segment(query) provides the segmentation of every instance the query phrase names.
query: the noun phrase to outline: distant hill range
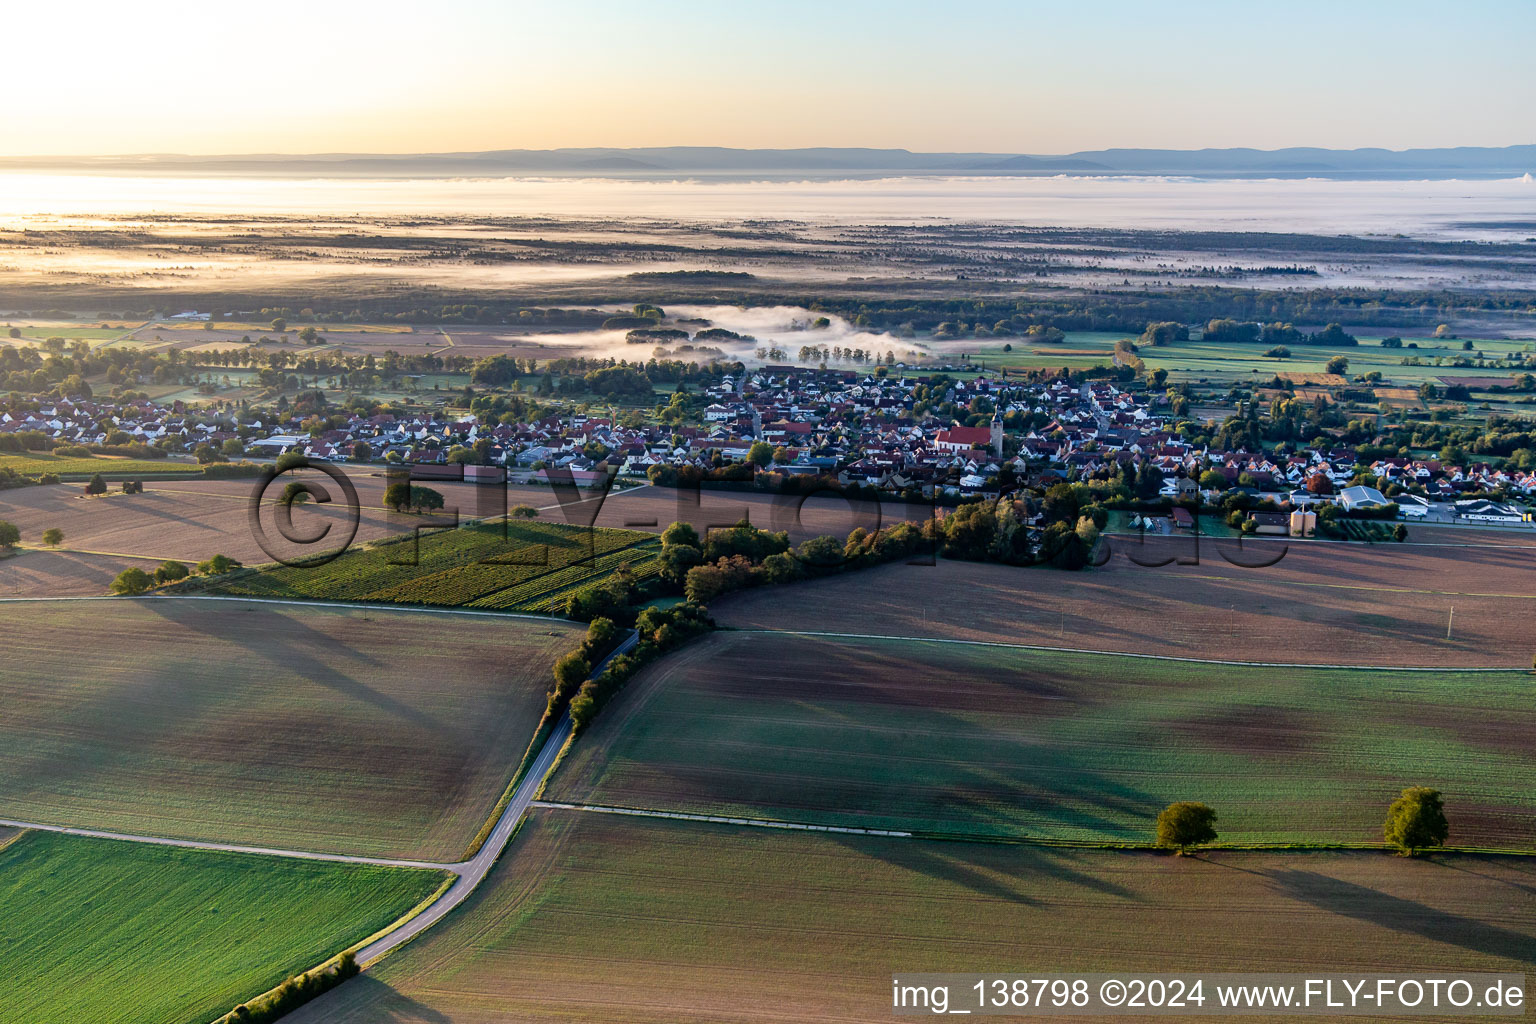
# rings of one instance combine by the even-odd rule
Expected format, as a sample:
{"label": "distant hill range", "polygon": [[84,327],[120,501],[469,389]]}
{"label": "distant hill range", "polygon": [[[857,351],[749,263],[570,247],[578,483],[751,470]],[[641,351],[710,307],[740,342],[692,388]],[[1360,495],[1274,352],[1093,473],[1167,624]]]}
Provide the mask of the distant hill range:
{"label": "distant hill range", "polygon": [[439,177],[545,175],[594,175],[622,177],[793,175],[830,176],[874,176],[894,174],[997,175],[1174,175],[1203,177],[1476,178],[1518,176],[1536,170],[1536,144],[1497,148],[1471,147],[1408,150],[1291,148],[1275,150],[1239,149],[1166,150],[1113,149],[1054,155],[979,153],[926,153],[897,149],[835,148],[779,149],[737,149],[710,147],[609,148],[493,151],[427,154],[352,154],[191,156],[170,154],[88,157],[0,157],[0,169],[160,174],[230,174],[272,176]]}

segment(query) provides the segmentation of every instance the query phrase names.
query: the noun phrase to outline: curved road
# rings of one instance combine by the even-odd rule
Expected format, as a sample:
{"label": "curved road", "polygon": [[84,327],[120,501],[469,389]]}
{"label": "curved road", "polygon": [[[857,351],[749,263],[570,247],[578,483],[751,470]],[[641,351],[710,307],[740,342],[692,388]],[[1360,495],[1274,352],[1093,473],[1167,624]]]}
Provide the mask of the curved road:
{"label": "curved road", "polygon": [[360,950],[356,957],[358,964],[365,967],[408,941],[440,920],[466,899],[486,876],[500,855],[551,769],[555,759],[572,731],[572,723],[567,713],[556,726],[515,791],[511,800],[476,856],[468,861],[443,866],[459,875],[452,886],[420,914]]}

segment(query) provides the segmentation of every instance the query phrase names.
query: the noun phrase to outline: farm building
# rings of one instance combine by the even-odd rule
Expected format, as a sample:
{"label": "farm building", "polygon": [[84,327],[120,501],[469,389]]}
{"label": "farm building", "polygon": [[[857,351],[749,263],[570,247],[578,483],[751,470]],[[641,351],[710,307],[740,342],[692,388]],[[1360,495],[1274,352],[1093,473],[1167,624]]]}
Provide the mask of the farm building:
{"label": "farm building", "polygon": [[1364,509],[1383,508],[1391,502],[1376,488],[1362,485],[1355,485],[1346,488],[1340,492],[1339,501],[1342,506],[1347,509]]}

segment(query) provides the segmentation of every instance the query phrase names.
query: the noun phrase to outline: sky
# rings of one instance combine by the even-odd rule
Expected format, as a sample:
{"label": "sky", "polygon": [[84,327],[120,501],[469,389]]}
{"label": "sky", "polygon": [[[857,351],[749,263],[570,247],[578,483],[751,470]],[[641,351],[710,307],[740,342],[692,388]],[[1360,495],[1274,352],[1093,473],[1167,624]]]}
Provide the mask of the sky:
{"label": "sky", "polygon": [[917,150],[1052,154],[1107,147],[1416,147],[1536,143],[1536,1],[1460,0],[1455,5],[1401,0],[1037,3],[761,0],[757,2],[420,0],[269,0],[257,5],[199,2],[78,0],[11,5],[6,17],[5,98],[0,104],[0,156],[187,153],[429,152],[574,146],[889,147]]}

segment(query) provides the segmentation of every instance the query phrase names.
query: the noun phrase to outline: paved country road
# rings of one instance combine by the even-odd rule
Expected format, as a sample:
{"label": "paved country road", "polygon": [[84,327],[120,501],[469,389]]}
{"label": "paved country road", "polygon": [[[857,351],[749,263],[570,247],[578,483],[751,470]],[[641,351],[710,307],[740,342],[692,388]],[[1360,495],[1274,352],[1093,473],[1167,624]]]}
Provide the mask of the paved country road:
{"label": "paved country road", "polygon": [[[356,954],[359,965],[365,968],[435,924],[466,899],[491,870],[545,780],[574,727],[568,714],[564,714],[544,743],[477,854],[469,860],[450,864],[318,853],[138,835],[2,819],[0,826],[38,830],[80,836],[194,849],[255,854],[318,861],[443,870],[458,876],[445,893],[413,918],[370,943]],[[590,678],[599,677],[612,659],[636,647],[640,635],[631,629],[629,636],[591,670]],[[452,609],[405,609],[409,610],[465,614]]]}
{"label": "paved country road", "polygon": [[452,886],[420,914],[360,950],[356,958],[360,966],[366,967],[439,921],[467,898],[485,877],[500,855],[553,765],[555,759],[572,731],[572,723],[568,715],[563,715],[515,791],[514,795],[476,856],[470,860],[445,867],[459,876]]}

